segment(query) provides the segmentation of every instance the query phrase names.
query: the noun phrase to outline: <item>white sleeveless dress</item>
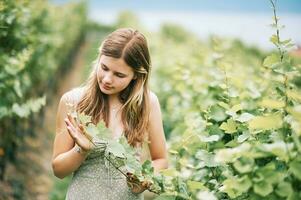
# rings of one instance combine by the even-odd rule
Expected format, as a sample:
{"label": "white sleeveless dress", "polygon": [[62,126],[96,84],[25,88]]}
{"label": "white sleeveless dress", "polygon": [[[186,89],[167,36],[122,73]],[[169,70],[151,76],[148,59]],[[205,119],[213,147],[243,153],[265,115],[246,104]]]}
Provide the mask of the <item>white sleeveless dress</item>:
{"label": "white sleeveless dress", "polygon": [[[91,151],[85,160],[76,171],[73,172],[73,176],[68,188],[66,196],[66,200],[143,200],[144,198],[143,193],[137,194],[132,193],[127,184],[126,179],[115,167],[105,160],[104,156],[105,144],[98,144],[96,148]],[[70,103],[76,103],[79,97],[82,92],[82,88],[76,88],[69,92],[68,97]],[[75,95],[77,98],[74,98]]]}

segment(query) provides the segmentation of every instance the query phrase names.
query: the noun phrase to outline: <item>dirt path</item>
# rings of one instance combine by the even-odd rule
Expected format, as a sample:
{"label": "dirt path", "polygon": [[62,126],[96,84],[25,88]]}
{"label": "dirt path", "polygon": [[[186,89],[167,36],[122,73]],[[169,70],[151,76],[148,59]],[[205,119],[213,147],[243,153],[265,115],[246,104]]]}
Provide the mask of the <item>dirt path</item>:
{"label": "dirt path", "polygon": [[[51,162],[53,141],[55,133],[55,124],[57,107],[62,94],[72,88],[80,85],[83,77],[82,76],[84,69],[84,56],[88,48],[88,43],[84,42],[82,46],[80,47],[75,59],[74,63],[71,69],[59,80],[59,87],[56,94],[53,96],[46,96],[52,100],[46,103],[45,112],[45,118],[42,126],[36,130],[36,137],[25,137],[25,141],[21,143],[19,150],[17,162],[14,165],[10,164],[7,168],[7,175],[6,179],[12,187],[7,187],[8,194],[11,193],[6,199],[28,199],[45,200],[49,199],[49,192],[51,191],[53,184],[54,176],[52,172]],[[22,193],[24,194],[21,196],[15,195]]]}
{"label": "dirt path", "polygon": [[[56,94],[52,98],[51,104],[47,105],[45,112],[45,119],[43,128],[44,138],[45,139],[41,138],[41,141],[46,141],[47,148],[44,152],[41,160],[44,168],[47,172],[48,178],[53,177],[51,163],[52,149],[53,145],[53,141],[55,134],[55,125],[56,115],[58,104],[62,95],[66,92],[72,88],[80,85],[82,80],[82,74],[84,66],[84,58],[83,58],[88,47],[86,41],[80,48],[76,56],[72,69],[63,76],[62,75],[62,80],[58,80],[59,82],[59,88]],[[47,187],[45,187],[45,191],[41,192],[40,199],[48,199],[48,196],[50,189],[51,191],[52,183],[50,179],[50,184],[47,184]]]}

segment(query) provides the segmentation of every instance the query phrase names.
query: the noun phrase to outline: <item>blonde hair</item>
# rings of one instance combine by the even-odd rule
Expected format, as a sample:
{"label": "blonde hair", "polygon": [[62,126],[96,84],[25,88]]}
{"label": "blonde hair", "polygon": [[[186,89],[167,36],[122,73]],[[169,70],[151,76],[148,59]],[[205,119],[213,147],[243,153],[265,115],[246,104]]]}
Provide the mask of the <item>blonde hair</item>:
{"label": "blonde hair", "polygon": [[148,83],[148,79],[150,71],[150,57],[146,39],[141,33],[136,30],[129,28],[121,28],[123,29],[118,29],[107,36],[103,42],[99,49],[99,54],[91,73],[85,85],[85,90],[83,95],[77,106],[77,111],[84,113],[92,117],[92,122],[96,124],[99,120],[103,120],[108,127],[109,121],[109,108],[108,95],[105,94],[100,90],[97,79],[97,71],[99,64],[100,57],[103,55],[118,58],[122,58],[133,70],[136,78],[132,80],[124,90],[120,92],[119,98],[123,105],[121,109],[121,118],[124,129],[124,134],[130,144],[133,146],[141,145],[144,138],[144,134],[147,130],[147,126],[149,117],[149,104]]}

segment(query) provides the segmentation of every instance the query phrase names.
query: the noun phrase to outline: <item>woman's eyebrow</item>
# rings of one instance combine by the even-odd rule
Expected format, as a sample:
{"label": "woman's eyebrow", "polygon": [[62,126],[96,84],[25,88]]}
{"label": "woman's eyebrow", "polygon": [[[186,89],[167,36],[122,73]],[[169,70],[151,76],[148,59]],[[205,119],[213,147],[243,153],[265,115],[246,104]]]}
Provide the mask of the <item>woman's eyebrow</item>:
{"label": "woman's eyebrow", "polygon": [[[121,72],[115,71],[112,72],[116,73],[121,74],[125,76],[127,76],[127,74]],[[100,64],[105,67],[110,69],[108,66],[103,63]]]}

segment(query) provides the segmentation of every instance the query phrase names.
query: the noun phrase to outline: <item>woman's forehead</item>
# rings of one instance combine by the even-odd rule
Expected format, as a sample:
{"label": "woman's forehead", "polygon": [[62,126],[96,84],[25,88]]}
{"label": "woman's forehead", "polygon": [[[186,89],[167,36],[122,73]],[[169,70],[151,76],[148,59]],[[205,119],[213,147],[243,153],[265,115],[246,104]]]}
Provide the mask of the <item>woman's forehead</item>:
{"label": "woman's forehead", "polygon": [[124,59],[120,58],[116,58],[108,56],[102,55],[100,58],[100,64],[102,64],[109,68],[110,70],[118,72],[128,73],[133,72],[133,70],[130,66],[125,63]]}

